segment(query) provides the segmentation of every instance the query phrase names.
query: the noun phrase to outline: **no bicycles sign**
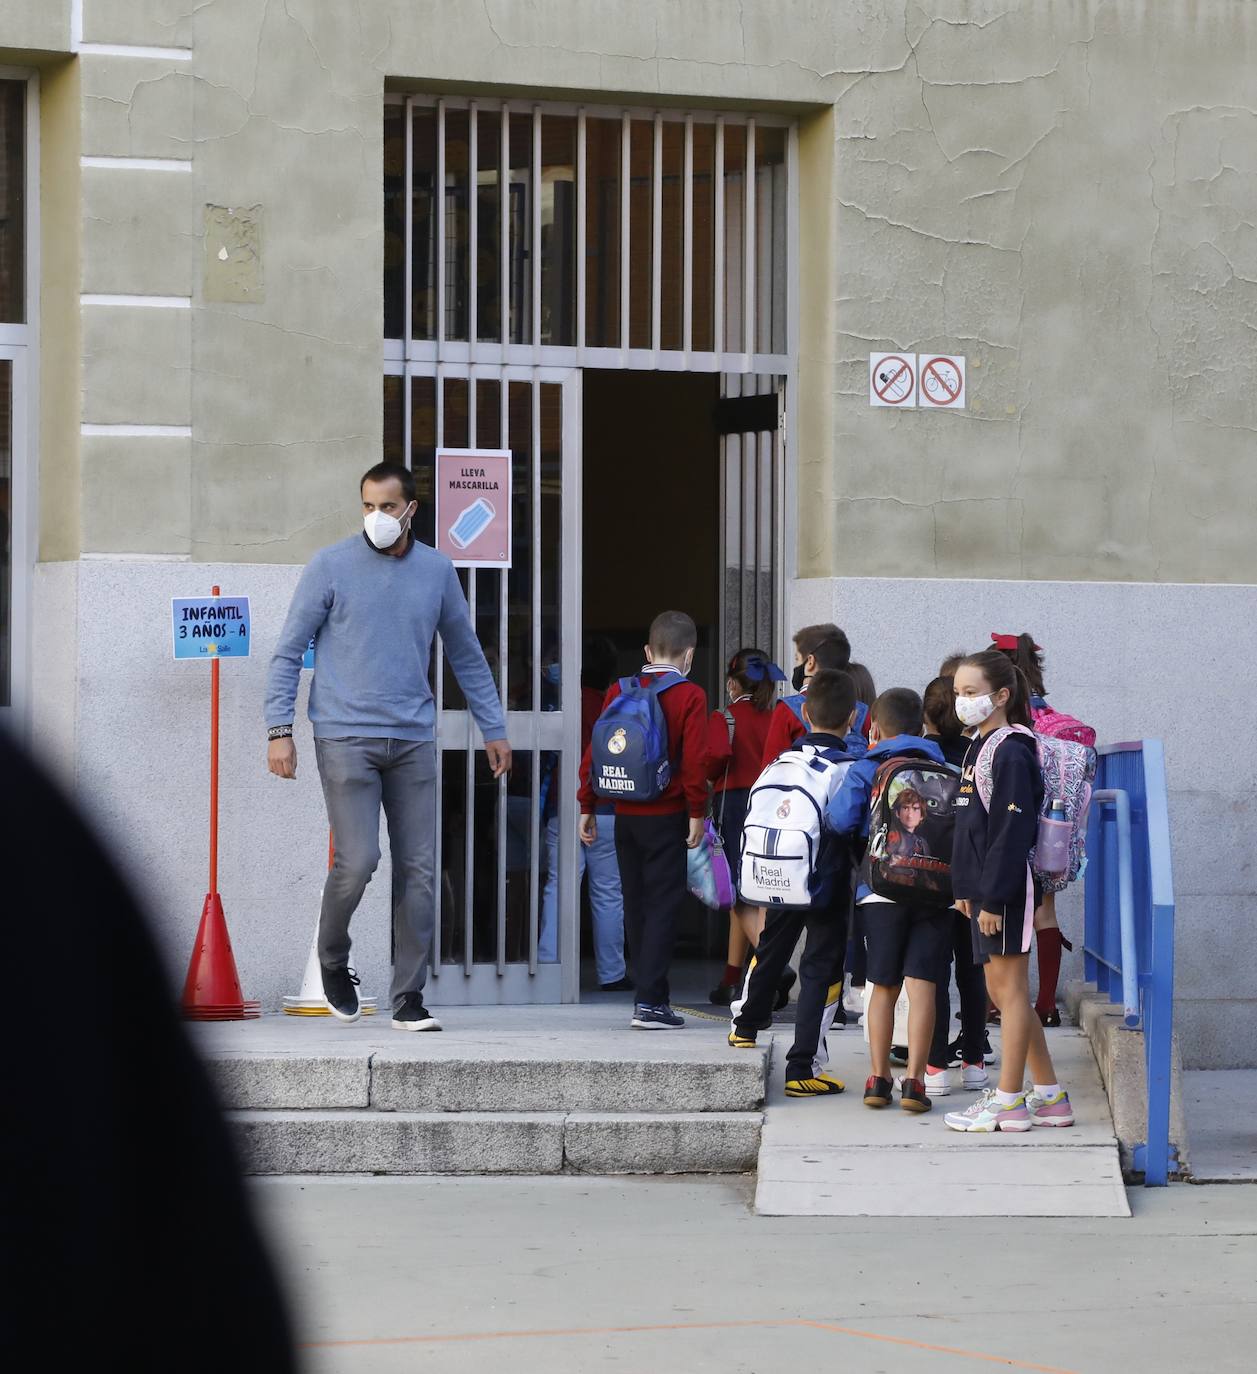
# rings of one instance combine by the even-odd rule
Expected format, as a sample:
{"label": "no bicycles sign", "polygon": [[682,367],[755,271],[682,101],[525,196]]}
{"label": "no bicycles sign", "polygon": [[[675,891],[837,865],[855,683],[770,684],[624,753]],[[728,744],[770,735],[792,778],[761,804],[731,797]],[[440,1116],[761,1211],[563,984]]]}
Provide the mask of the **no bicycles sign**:
{"label": "no bicycles sign", "polygon": [[872,407],[965,409],[965,358],[961,355],[902,353],[874,353],[869,355],[869,403]]}

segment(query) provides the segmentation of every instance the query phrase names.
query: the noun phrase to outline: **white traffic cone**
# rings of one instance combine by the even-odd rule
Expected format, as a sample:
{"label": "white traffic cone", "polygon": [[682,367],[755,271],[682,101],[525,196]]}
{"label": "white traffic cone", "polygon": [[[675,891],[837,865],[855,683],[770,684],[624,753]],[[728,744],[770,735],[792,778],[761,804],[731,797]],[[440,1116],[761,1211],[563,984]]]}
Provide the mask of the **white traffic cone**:
{"label": "white traffic cone", "polygon": [[[318,956],[318,927],[317,922],[305,967],[299,994],[294,997],[283,997],[283,1009],[286,1014],[302,1016],[330,1016],[330,1010],[323,993],[321,969]],[[376,998],[360,996],[360,1004],[363,1015],[376,1014]]]}

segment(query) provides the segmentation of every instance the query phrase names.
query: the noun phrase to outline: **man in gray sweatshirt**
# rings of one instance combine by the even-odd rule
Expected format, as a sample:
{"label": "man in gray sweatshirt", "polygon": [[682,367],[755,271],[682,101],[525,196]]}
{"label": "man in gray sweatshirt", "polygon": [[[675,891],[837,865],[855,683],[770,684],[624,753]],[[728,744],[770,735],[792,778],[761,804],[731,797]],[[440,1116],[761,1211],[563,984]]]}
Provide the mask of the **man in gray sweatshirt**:
{"label": "man in gray sweatshirt", "polygon": [[437,632],[484,741],[495,778],[510,770],[511,756],[501,699],[476,636],[455,567],[445,556],[415,540],[410,528],[417,504],[414,476],[406,467],[382,462],[365,473],[360,485],[365,531],[315,553],[301,577],[269,669],[265,707],[269,771],[281,778],[295,779],[297,762],[292,726],[303,655],[313,637],[316,663],[309,701],[317,761],[335,846],[335,859],[324,890],[318,941],[324,991],[334,1016],[352,1022],[361,1014],[355,976],[349,968],[349,922],[379,861],[379,812],[384,805],[395,877],[392,1027],[406,1031],[440,1030],[440,1023],[424,1008],[422,995],[431,959],[435,920],[435,789],[438,761],[435,739],[435,705],[427,674],[434,637]]}

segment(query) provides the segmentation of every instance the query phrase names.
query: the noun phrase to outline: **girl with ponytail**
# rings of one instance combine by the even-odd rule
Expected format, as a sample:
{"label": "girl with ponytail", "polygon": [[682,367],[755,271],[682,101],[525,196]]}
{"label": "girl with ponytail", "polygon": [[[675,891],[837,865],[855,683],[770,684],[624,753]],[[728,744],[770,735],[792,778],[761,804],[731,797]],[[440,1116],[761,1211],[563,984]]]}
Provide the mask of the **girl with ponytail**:
{"label": "girl with ponytail", "polygon": [[[997,648],[964,658],[954,674],[956,712],[962,723],[977,732],[966,754],[957,803],[951,874],[957,907],[969,918],[975,962],[985,965],[988,992],[1001,1014],[1002,1050],[998,1088],[988,1090],[967,1111],[947,1114],[945,1122],[952,1129],[967,1132],[1026,1132],[1034,1126],[1071,1126],[1074,1119],[1067,1094],[1060,1088],[1039,1019],[1030,1005],[1028,971],[1035,908],[1040,904],[1028,858],[1036,842],[1043,787],[1030,715],[1030,685],[1024,672]],[[991,788],[986,802],[976,782],[979,767],[990,769]],[[1034,1090],[1027,1098],[1023,1084],[1028,1065]]]}

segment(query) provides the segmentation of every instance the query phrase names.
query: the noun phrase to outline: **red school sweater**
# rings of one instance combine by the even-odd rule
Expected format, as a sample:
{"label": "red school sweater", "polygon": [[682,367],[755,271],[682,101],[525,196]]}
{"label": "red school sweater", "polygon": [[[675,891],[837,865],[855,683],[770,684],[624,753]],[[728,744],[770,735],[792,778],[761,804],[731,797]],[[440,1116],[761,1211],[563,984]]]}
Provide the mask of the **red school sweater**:
{"label": "red school sweater", "polygon": [[772,713],[768,728],[761,760],[761,766],[766,767],[799,738],[806,733],[806,727],[789,704],[780,700]]}
{"label": "red school sweater", "polygon": [[730,746],[728,724],[723,711],[713,711],[709,717],[707,742],[708,758],[708,776],[713,781],[716,791],[748,789],[754,785],[762,771],[765,746],[773,712],[756,708],[749,699],[733,702],[730,708],[735,722],[734,738]]}
{"label": "red school sweater", "polygon": [[[668,788],[661,796],[650,802],[614,801],[615,815],[656,815],[686,813],[692,818],[701,818],[706,814],[708,802],[706,732],[708,711],[705,691],[692,682],[684,681],[668,688],[658,697],[667,727],[671,778]],[[579,796],[581,814],[594,813],[605,800],[597,797],[591,783],[591,749],[587,745],[581,759]],[[607,691],[603,704],[603,711],[621,692],[616,681]],[[644,685],[649,682],[651,674],[641,673],[638,680]]]}

